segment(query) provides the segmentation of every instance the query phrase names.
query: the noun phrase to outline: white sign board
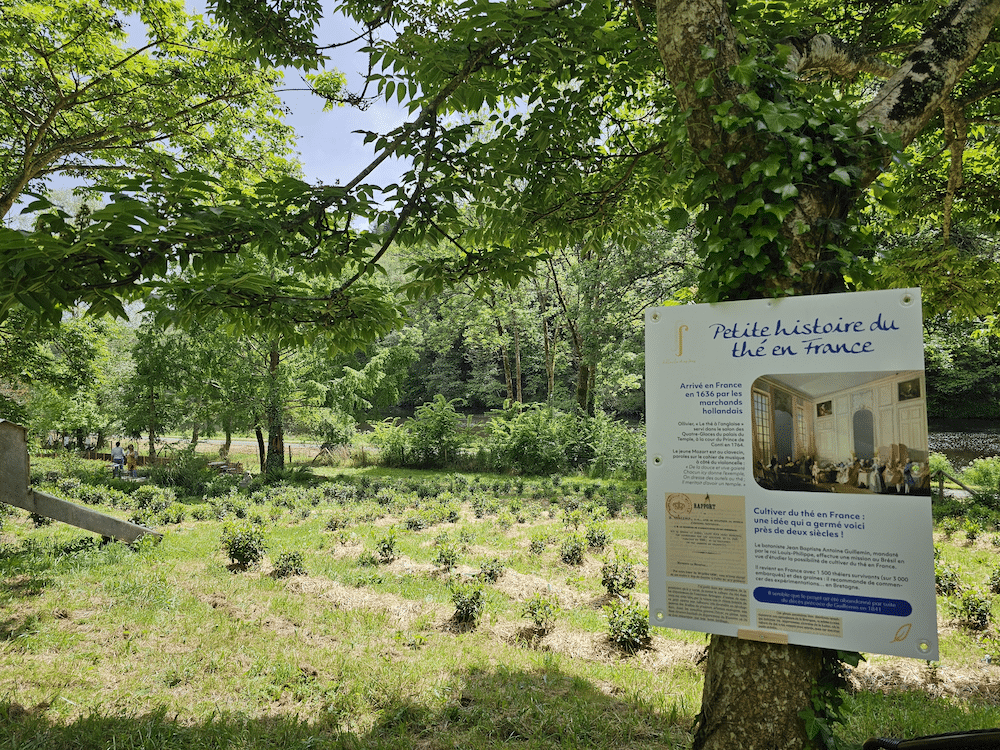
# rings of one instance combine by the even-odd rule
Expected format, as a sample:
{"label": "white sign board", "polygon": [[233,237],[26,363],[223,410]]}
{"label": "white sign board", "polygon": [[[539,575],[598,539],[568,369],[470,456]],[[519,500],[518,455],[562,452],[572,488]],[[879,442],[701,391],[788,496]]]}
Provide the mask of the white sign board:
{"label": "white sign board", "polygon": [[920,289],[900,290],[653,308],[646,311],[647,466],[651,624],[771,642],[897,655],[936,661],[938,654]]}

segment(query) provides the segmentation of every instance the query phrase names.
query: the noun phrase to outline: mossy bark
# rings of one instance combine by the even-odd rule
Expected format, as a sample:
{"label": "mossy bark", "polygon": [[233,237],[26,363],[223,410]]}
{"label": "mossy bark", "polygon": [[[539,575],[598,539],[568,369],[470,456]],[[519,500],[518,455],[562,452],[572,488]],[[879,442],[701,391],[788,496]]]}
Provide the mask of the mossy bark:
{"label": "mossy bark", "polygon": [[798,712],[808,707],[811,690],[821,673],[822,651],[815,648],[762,643],[715,635],[709,648],[702,703],[694,744],[695,750],[785,750],[800,750],[811,746]]}

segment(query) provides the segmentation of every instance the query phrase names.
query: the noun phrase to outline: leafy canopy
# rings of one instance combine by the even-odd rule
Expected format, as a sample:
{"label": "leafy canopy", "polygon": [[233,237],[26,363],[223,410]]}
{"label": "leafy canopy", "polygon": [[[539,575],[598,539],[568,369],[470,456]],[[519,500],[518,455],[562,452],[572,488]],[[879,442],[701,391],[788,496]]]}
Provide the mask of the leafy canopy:
{"label": "leafy canopy", "polygon": [[283,77],[274,67],[256,67],[224,31],[200,17],[186,14],[182,0],[25,0],[6,5],[0,14],[0,164],[0,217],[6,216],[25,189],[37,189],[51,176],[64,175],[106,186],[135,173],[153,176],[185,169],[209,170],[235,182],[249,182],[287,169],[292,130],[282,122],[281,102],[274,90]]}

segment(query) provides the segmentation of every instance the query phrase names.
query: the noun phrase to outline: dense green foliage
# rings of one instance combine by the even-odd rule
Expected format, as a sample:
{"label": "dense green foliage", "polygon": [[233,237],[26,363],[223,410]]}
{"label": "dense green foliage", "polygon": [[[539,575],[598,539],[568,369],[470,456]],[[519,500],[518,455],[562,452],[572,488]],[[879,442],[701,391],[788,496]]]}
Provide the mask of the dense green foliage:
{"label": "dense green foliage", "polygon": [[980,327],[973,322],[958,322],[935,318],[928,321],[925,348],[925,363],[929,417],[965,419],[1000,419],[1000,340],[994,335],[976,335]]}
{"label": "dense green foliage", "polygon": [[[203,17],[188,15],[179,0],[25,0],[5,5],[0,20],[0,149],[0,218],[4,217],[27,189],[39,190],[53,174],[85,177],[95,186],[114,185],[123,175],[168,173],[185,169],[202,169],[225,175],[233,182],[255,181],[283,167],[292,139],[291,129],[282,122],[280,102],[274,90],[282,75],[270,66],[258,66],[247,60],[231,36]],[[52,303],[33,297],[31,287],[24,287],[18,298],[36,311]],[[76,271],[84,271],[92,261],[83,261]],[[10,278],[25,278],[15,271]]]}

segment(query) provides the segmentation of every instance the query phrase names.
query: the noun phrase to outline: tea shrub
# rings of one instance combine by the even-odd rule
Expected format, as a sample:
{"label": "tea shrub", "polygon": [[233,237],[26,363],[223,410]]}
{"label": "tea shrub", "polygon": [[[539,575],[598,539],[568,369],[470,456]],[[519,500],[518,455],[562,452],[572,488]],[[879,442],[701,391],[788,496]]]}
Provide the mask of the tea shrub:
{"label": "tea shrub", "polygon": [[193,507],[191,510],[191,515],[194,520],[203,521],[210,519],[213,515],[212,507],[207,503],[203,503]]}
{"label": "tea shrub", "polygon": [[958,617],[962,623],[972,630],[982,631],[987,629],[992,618],[991,609],[991,599],[975,590],[969,590],[963,594],[957,604]]}
{"label": "tea shrub", "polygon": [[995,567],[992,571],[988,580],[988,587],[991,593],[1000,594],[1000,567]]}
{"label": "tea shrub", "polygon": [[475,542],[476,538],[476,532],[472,527],[464,526],[458,531],[458,541],[462,544],[468,546]]}
{"label": "tea shrub", "polygon": [[535,593],[523,603],[522,614],[531,620],[536,631],[540,633],[548,633],[554,625],[557,615],[560,610],[557,598],[553,595],[544,595],[540,593]]}
{"label": "tea shrub", "polygon": [[962,527],[966,536],[967,541],[974,542],[982,532],[982,526],[976,521],[972,519],[966,519],[966,520]]}
{"label": "tea shrub", "polygon": [[156,514],[157,521],[161,524],[180,524],[186,519],[188,511],[188,507],[182,503],[176,502],[172,502],[168,507]]}
{"label": "tea shrub", "polygon": [[496,583],[503,574],[506,566],[499,558],[493,557],[481,563],[479,577],[484,581],[488,583]]}
{"label": "tea shrub", "polygon": [[620,596],[635,588],[637,581],[634,564],[627,554],[617,550],[615,555],[605,560],[601,570],[602,584],[610,596]]}
{"label": "tea shrub", "polygon": [[303,556],[301,552],[293,551],[289,551],[279,554],[274,563],[274,576],[282,578],[299,575],[306,575]]}
{"label": "tea shrub", "polygon": [[267,549],[264,531],[261,527],[248,522],[239,523],[227,522],[222,529],[221,543],[232,563],[241,568],[245,569],[257,566],[263,558]]}
{"label": "tea shrub", "polygon": [[52,523],[52,519],[46,516],[45,516],[31,512],[29,515],[29,517],[35,527],[37,528],[50,525]]}
{"label": "tea shrub", "polygon": [[597,523],[587,527],[585,534],[588,545],[591,549],[602,550],[611,542],[611,536],[607,526],[601,523]]}
{"label": "tea shrub", "polygon": [[437,551],[434,560],[435,563],[442,566],[446,570],[450,570],[457,565],[460,555],[460,549],[458,545],[448,540],[436,545]]}
{"label": "tea shrub", "polygon": [[553,541],[551,535],[546,532],[537,532],[531,536],[529,543],[529,553],[533,555],[541,555],[545,550],[549,544]]}
{"label": "tea shrub", "polygon": [[950,539],[953,534],[959,529],[960,525],[957,519],[953,518],[946,518],[940,522],[940,527],[942,532],[946,539]]}
{"label": "tea shrub", "polygon": [[402,521],[403,528],[413,531],[418,531],[428,527],[428,520],[425,514],[420,512],[411,512]]}
{"label": "tea shrub", "polygon": [[453,618],[456,622],[464,624],[477,624],[485,606],[485,593],[481,582],[458,582],[452,583],[451,590],[452,601],[456,608]]}
{"label": "tea shrub", "polygon": [[956,567],[947,563],[935,562],[935,579],[936,593],[940,595],[949,596],[957,594],[962,590],[960,572]]}
{"label": "tea shrub", "polygon": [[609,625],[609,639],[617,648],[628,653],[633,653],[648,646],[650,642],[648,611],[637,603],[631,600],[605,607]]}
{"label": "tea shrub", "polygon": [[580,565],[583,563],[586,540],[580,533],[570,533],[563,541],[560,547],[560,558],[566,565]]}
{"label": "tea shrub", "polygon": [[395,560],[397,550],[396,546],[397,540],[397,533],[395,529],[391,529],[376,540],[375,547],[375,551],[382,563],[388,564]]}
{"label": "tea shrub", "polygon": [[505,509],[500,512],[497,516],[496,521],[498,528],[504,531],[509,530],[514,524],[516,520],[514,515],[510,511]]}
{"label": "tea shrub", "polygon": [[350,521],[350,517],[348,513],[341,511],[334,511],[328,519],[324,527],[329,531],[335,531],[347,528]]}

